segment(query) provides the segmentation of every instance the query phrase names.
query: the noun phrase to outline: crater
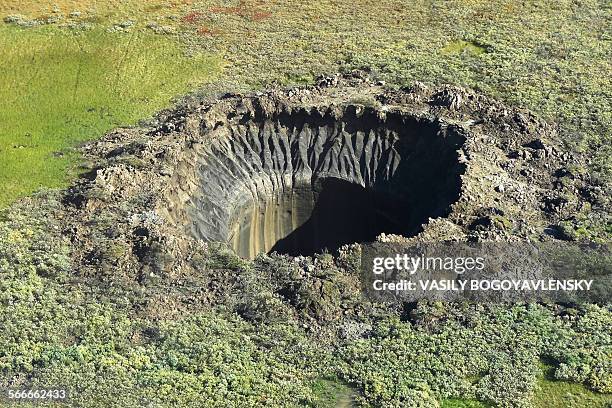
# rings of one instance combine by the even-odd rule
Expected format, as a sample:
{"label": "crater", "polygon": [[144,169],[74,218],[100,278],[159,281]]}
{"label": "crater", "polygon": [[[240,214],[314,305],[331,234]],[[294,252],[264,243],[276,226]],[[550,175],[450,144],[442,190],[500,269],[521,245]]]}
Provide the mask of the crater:
{"label": "crater", "polygon": [[333,251],[346,244],[372,241],[382,233],[410,236],[417,234],[428,219],[448,215],[461,190],[461,174],[466,170],[458,158],[458,150],[466,140],[458,128],[446,125],[436,119],[398,111],[381,111],[375,108],[358,105],[301,108],[276,107],[269,109],[254,103],[250,108],[241,107],[227,114],[227,119],[217,122],[209,139],[195,149],[195,174],[190,177],[191,188],[186,211],[187,225],[192,235],[202,240],[227,242],[241,257],[252,258],[262,252],[276,252],[293,255],[309,255],[325,251]]}

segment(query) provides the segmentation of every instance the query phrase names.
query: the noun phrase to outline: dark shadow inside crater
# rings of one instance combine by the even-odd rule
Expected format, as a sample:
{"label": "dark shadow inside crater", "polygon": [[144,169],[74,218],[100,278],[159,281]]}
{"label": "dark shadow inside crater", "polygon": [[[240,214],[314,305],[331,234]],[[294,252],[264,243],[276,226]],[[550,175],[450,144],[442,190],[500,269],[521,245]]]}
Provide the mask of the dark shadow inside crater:
{"label": "dark shadow inside crater", "polygon": [[411,225],[410,213],[405,210],[407,203],[402,199],[385,192],[370,189],[336,178],[326,178],[320,182],[320,186],[314,188],[311,196],[313,200],[310,216],[306,221],[287,236],[277,241],[269,252],[276,252],[295,256],[300,255],[312,255],[326,250],[333,251],[346,244],[357,242],[366,242],[373,241],[380,233],[408,234],[418,226]]}

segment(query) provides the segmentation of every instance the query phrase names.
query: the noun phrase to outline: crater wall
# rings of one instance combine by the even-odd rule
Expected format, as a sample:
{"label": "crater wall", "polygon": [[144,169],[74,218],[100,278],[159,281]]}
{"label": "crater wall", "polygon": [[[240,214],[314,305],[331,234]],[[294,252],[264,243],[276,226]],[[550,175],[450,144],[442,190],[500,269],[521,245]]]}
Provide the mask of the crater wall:
{"label": "crater wall", "polygon": [[194,185],[186,207],[188,227],[194,237],[208,241],[226,241],[242,256],[251,258],[260,252],[275,250],[295,255],[335,249],[344,244],[372,240],[380,233],[414,235],[428,218],[446,215],[459,194],[463,167],[458,160],[457,151],[465,141],[464,136],[436,121],[396,112],[383,112],[363,106],[348,105],[343,107],[284,110],[280,108],[270,116],[256,107],[215,125],[217,135],[197,149],[189,178]]}

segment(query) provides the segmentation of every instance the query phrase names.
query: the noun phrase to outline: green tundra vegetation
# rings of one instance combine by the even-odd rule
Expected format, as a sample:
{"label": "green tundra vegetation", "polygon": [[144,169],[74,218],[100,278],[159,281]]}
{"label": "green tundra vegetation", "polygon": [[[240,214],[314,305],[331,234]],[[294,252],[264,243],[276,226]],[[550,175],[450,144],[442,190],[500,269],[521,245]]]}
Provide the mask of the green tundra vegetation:
{"label": "green tundra vegetation", "polygon": [[[364,68],[394,88],[418,81],[468,86],[514,105],[525,107],[556,124],[567,147],[592,156],[589,169],[575,169],[609,183],[612,169],[610,23],[612,9],[601,1],[430,0],[324,1],[121,1],[57,0],[58,10],[43,2],[8,0],[0,4],[0,18],[20,13],[0,24],[0,208],[43,187],[42,193],[17,203],[0,213],[0,389],[14,383],[41,386],[57,383],[69,388],[73,406],[140,406],[146,401],[156,406],[355,406],[472,408],[491,407],[608,407],[612,405],[612,313],[609,307],[590,305],[559,311],[550,305],[518,305],[506,308],[434,304],[419,305],[417,322],[366,308],[359,324],[368,336],[346,336],[331,344],[307,323],[313,310],[333,311],[342,302],[361,302],[354,298],[317,298],[314,289],[292,279],[286,258],[262,256],[251,263],[212,248],[202,273],[231,270],[253,284],[247,292],[228,294],[228,301],[178,317],[168,312],[151,316],[142,309],[157,288],[108,282],[76,273],[70,245],[62,235],[58,194],[44,189],[66,186],[79,171],[80,159],[74,148],[118,126],[135,125],[190,91],[205,97],[227,91],[248,92],[266,87],[311,84],[318,75]],[[322,279],[326,287],[339,288],[352,272],[332,266]],[[289,282],[300,291],[300,302],[290,303],[282,296],[278,282]],[[575,232],[588,238],[590,229],[611,227],[584,223]]]}
{"label": "green tundra vegetation", "polygon": [[[41,387],[59,383],[70,389],[74,406],[139,406],[143,400],[162,406],[222,406],[229,401],[237,406],[268,406],[479,407],[608,407],[612,402],[611,362],[612,342],[612,313],[608,308],[592,305],[557,310],[551,305],[517,305],[510,307],[475,305],[419,304],[411,320],[370,307],[346,287],[353,271],[330,263],[329,255],[320,256],[314,272],[322,286],[304,281],[294,263],[284,256],[262,256],[253,261],[242,261],[220,246],[202,255],[201,276],[227,276],[228,270],[239,274],[247,286],[227,295],[224,301],[176,317],[168,306],[155,311],[154,316],[144,312],[151,298],[172,289],[152,284],[145,287],[116,279],[113,284],[74,273],[69,243],[61,234],[61,221],[55,217],[60,204],[56,192],[32,200],[26,200],[4,212],[0,228],[0,388],[15,381]],[[332,317],[348,305],[368,311],[354,324],[368,331],[368,336],[341,336],[331,343],[325,329],[337,329]],[[315,317],[329,324],[316,333],[308,322]],[[296,295],[295,301],[287,301],[287,287]]]}
{"label": "green tundra vegetation", "polygon": [[541,408],[550,408],[566,406],[585,407],[605,407],[610,405],[610,398],[605,395],[591,392],[578,384],[555,379],[555,367],[541,363],[541,372],[538,382],[539,390],[535,396],[534,406]]}
{"label": "green tundra vegetation", "polygon": [[186,57],[180,44],[172,38],[157,36],[153,32],[137,31],[129,35],[119,35],[103,29],[76,31],[47,26],[39,28],[26,29],[3,25],[0,28],[0,98],[2,105],[0,112],[0,208],[17,198],[31,193],[41,187],[65,187],[77,171],[78,158],[70,148],[81,142],[97,137],[118,126],[134,124],[168,105],[172,98],[210,80],[221,68],[220,59],[203,54]]}

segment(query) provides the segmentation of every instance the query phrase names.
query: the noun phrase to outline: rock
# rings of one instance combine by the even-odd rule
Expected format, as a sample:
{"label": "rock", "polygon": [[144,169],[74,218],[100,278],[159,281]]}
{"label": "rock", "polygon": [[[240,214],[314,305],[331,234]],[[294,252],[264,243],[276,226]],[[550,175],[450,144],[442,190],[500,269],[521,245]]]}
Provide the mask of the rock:
{"label": "rock", "polygon": [[524,145],[524,147],[526,147],[537,150],[546,149],[546,145],[544,143],[541,139],[534,139],[534,140]]}
{"label": "rock", "polygon": [[461,106],[463,102],[463,98],[458,92],[446,89],[433,95],[431,103],[437,106],[444,106],[450,109],[457,109]]}
{"label": "rock", "polygon": [[4,16],[3,22],[9,24],[16,24],[22,21],[26,20],[23,16],[19,15],[9,15],[5,17]]}

